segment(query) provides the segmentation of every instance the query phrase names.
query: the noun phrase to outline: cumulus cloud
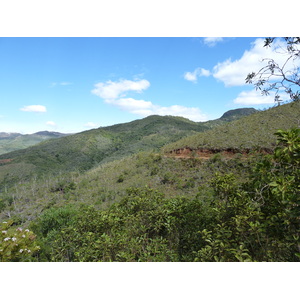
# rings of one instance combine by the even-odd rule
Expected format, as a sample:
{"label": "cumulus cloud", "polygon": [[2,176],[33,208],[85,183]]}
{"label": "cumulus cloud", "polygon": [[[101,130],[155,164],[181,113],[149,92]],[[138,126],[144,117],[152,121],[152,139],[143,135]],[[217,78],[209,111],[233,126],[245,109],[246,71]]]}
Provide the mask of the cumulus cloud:
{"label": "cumulus cloud", "polygon": [[56,127],[56,123],[52,121],[48,121],[47,120],[46,125],[53,127]]}
{"label": "cumulus cloud", "polygon": [[203,39],[204,43],[210,47],[211,47],[215,46],[218,42],[222,42],[224,39],[221,37],[207,37]]}
{"label": "cumulus cloud", "polygon": [[150,101],[131,99],[133,98],[121,98],[123,99],[105,100],[105,102],[113,105],[121,109],[121,110],[129,112],[144,117],[151,115],[166,115],[181,116],[197,122],[203,121],[207,121],[207,116],[201,113],[200,109],[196,107],[186,107],[178,105],[174,105],[166,107],[154,104]]}
{"label": "cumulus cloud", "polygon": [[203,68],[197,68],[192,72],[185,72],[184,77],[186,80],[194,82],[197,82],[197,78],[203,76],[207,77],[211,75],[210,71]]}
{"label": "cumulus cloud", "polygon": [[119,99],[106,99],[105,102],[109,104],[111,104],[125,111],[131,112],[132,113],[142,115],[147,114],[152,111],[151,110],[153,106],[152,102],[143,100],[138,100],[131,98],[123,98]]}
{"label": "cumulus cloud", "polygon": [[245,51],[241,58],[234,61],[230,58],[222,62],[217,64],[213,69],[213,76],[217,79],[221,81],[227,86],[241,86],[246,84],[245,79],[249,73],[258,71],[267,63],[262,60],[266,58],[274,59],[279,65],[283,65],[287,58],[287,56],[279,49],[284,47],[281,41],[276,41],[272,47],[264,47],[264,39],[259,38],[255,40],[250,50]]}
{"label": "cumulus cloud", "polygon": [[108,81],[104,83],[101,82],[95,85],[96,88],[92,90],[92,93],[102,98],[107,99],[115,99],[124,96],[126,92],[133,91],[140,93],[144,90],[148,88],[150,85],[149,81],[145,80],[134,81],[128,80],[121,80],[117,82],[115,82],[108,80],[110,81]]}
{"label": "cumulus cloud", "polygon": [[45,106],[41,105],[28,105],[30,106],[25,106],[19,110],[22,110],[20,111],[31,112],[39,112],[43,113],[47,111]]}
{"label": "cumulus cloud", "polygon": [[[241,92],[238,96],[233,102],[236,104],[245,105],[253,105],[270,104],[274,104],[275,94],[276,93],[271,91],[269,95],[262,95],[260,91],[253,89],[255,90]],[[284,101],[288,100],[288,96],[285,94],[279,94],[280,98]]]}
{"label": "cumulus cloud", "polygon": [[124,111],[144,117],[151,115],[170,115],[181,116],[190,119],[194,121],[206,121],[207,117],[200,112],[199,108],[193,107],[192,108],[176,105],[166,107],[154,104],[150,101],[142,100],[138,100],[131,97],[126,97],[127,93],[131,91],[139,93],[148,88],[151,84],[146,80],[133,81],[127,80],[121,80],[117,82],[109,81],[102,83],[97,83],[92,91],[92,93],[104,99],[105,103],[112,105]]}
{"label": "cumulus cloud", "polygon": [[168,115],[181,116],[196,122],[200,122],[207,121],[208,117],[200,111],[200,109],[196,107],[186,107],[179,105],[171,105],[173,106],[166,107],[158,106],[154,106],[153,110],[153,114],[162,115]]}

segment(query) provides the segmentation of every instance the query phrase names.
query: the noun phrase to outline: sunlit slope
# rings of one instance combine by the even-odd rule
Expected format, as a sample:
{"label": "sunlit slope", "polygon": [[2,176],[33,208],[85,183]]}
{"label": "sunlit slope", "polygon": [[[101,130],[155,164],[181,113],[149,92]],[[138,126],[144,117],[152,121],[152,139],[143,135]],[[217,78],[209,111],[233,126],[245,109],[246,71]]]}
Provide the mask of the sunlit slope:
{"label": "sunlit slope", "polygon": [[[211,128],[230,121],[222,118],[216,120],[203,123],[197,123],[181,117],[165,116],[155,116],[155,115],[127,123],[91,130],[58,139],[49,140],[29,148],[0,155],[0,184],[4,182],[15,182],[19,180],[23,180],[34,175],[57,174],[58,172],[81,171],[87,170],[101,163],[112,161],[143,151],[160,151],[161,147],[198,132],[202,132]],[[244,111],[233,112],[234,116],[238,118],[243,117]]]}
{"label": "sunlit slope", "polygon": [[275,107],[265,111],[261,111],[251,115],[235,121],[221,125],[210,130],[187,137],[177,141],[177,142],[166,145],[163,149],[164,153],[178,149],[188,148],[193,149],[216,149],[220,150],[231,149],[236,149],[240,150],[262,148],[273,149],[276,142],[275,131],[279,129],[287,129],[300,126],[300,102],[293,102],[291,103]]}
{"label": "sunlit slope", "polygon": [[186,119],[174,117],[151,116],[144,119],[108,127],[91,130],[58,139],[48,140],[37,145],[24,149],[4,154],[0,156],[0,182],[4,180],[9,181],[14,180],[23,179],[34,174],[39,174],[65,172],[75,170],[84,171],[102,162],[110,161],[124,157],[140,151],[151,150],[159,150],[163,145],[177,140],[185,136],[208,129],[205,125],[193,122]]}
{"label": "sunlit slope", "polygon": [[28,134],[24,135],[16,133],[14,134],[10,134],[0,133],[0,155],[3,154],[13,151],[24,149],[37,144],[48,139],[59,138],[67,135],[65,134],[60,133],[56,132],[52,132],[44,131],[43,132],[39,132],[32,134]]}

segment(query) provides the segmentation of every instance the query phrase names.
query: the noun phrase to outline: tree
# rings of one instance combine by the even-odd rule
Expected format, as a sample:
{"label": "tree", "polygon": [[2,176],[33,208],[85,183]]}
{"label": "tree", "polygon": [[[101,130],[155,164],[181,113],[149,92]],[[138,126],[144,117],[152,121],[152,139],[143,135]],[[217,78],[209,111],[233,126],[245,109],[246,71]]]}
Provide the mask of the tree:
{"label": "tree", "polygon": [[280,97],[280,92],[283,91],[287,93],[292,101],[296,101],[300,99],[299,86],[300,88],[300,78],[299,74],[300,68],[300,37],[293,37],[277,38],[271,37],[273,38],[266,38],[265,41],[264,47],[268,47],[275,46],[275,51],[287,57],[281,64],[270,58],[263,59],[267,64],[257,72],[249,73],[245,80],[250,84],[254,84],[257,89],[261,90],[263,95],[268,95],[270,91],[275,91],[275,100],[279,105],[282,100]]}

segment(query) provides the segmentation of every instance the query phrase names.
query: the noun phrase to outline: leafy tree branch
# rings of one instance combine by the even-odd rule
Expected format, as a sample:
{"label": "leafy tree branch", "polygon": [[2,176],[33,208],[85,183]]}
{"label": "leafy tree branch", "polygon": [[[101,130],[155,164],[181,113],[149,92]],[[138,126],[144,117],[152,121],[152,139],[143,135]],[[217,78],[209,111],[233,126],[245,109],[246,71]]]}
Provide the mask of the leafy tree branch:
{"label": "leafy tree branch", "polygon": [[[300,99],[299,86],[300,88],[300,78],[299,74],[300,66],[300,37],[287,37],[283,38],[284,46],[279,48],[283,51],[279,53],[287,57],[282,65],[271,58],[266,58],[262,60],[267,64],[257,72],[253,72],[249,73],[245,80],[247,84],[252,84],[261,91],[263,95],[268,95],[271,91],[275,91],[275,100],[279,105],[282,100],[280,97],[279,93],[283,91],[287,93],[292,101],[296,101]],[[266,38],[265,41],[264,47],[271,47],[276,38]]]}

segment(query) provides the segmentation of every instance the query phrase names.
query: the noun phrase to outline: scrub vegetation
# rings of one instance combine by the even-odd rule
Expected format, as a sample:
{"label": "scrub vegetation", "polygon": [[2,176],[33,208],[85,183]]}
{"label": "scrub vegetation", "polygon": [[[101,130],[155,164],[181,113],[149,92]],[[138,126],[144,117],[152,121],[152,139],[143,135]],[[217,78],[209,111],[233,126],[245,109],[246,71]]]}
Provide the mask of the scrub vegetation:
{"label": "scrub vegetation", "polygon": [[[250,73],[245,81],[252,83],[265,94],[274,90],[277,106],[264,111],[249,109],[236,110],[225,113],[220,119],[203,123],[196,123],[183,118],[152,116],[128,123],[88,131],[69,136],[45,141],[34,146],[0,155],[0,261],[69,262],[242,262],[300,262],[300,110],[299,93],[296,89],[299,84],[298,69],[289,72],[272,60],[268,60],[268,64],[257,73]],[[290,61],[299,58],[299,38],[285,38]],[[282,105],[278,94],[283,90],[289,95],[292,102]],[[270,79],[273,75],[281,78],[276,84]],[[265,46],[272,44],[275,38],[268,38]]]}
{"label": "scrub vegetation", "polygon": [[[300,113],[299,102],[293,102],[261,112],[256,112],[239,120],[217,125],[213,128],[196,134],[194,128],[190,129],[190,137],[177,141],[176,145],[185,145],[192,149],[189,154],[178,157],[170,152],[174,143],[160,149],[159,133],[154,134],[153,129],[163,133],[162,127],[171,120],[183,122],[187,127],[196,125],[185,120],[168,117],[158,117],[146,118],[147,126],[143,124],[143,120],[136,121],[141,128],[131,129],[133,124],[123,124],[107,129],[95,130],[42,143],[33,147],[1,156],[2,167],[10,176],[2,177],[0,200],[2,235],[0,249],[1,261],[206,261],[299,261],[299,235],[300,129],[296,127]],[[255,141],[247,146],[248,152],[236,142],[237,134],[243,140],[239,126],[249,129],[246,140],[259,141],[259,133],[270,139],[263,145],[269,152],[260,152]],[[122,153],[118,159],[112,155],[107,159],[104,149],[112,149],[113,137],[119,146],[112,154]],[[236,149],[233,153],[215,150],[215,145],[226,139],[219,136],[220,132],[227,136],[226,144],[221,144],[220,149]],[[207,157],[203,158],[197,154],[197,147],[202,149],[209,144]],[[157,146],[152,148],[145,142],[152,135]],[[50,159],[51,148],[60,151]],[[264,124],[259,132],[253,129],[258,124]],[[286,119],[283,123],[274,122],[275,115],[281,120]],[[97,148],[93,143],[96,139],[102,147]],[[141,149],[137,150],[133,145],[145,145]],[[27,177],[17,177],[23,170]],[[198,140],[198,144],[188,144],[189,140],[194,141]],[[59,158],[64,169],[57,167]],[[130,148],[129,153],[125,152],[126,146]],[[130,143],[123,135],[127,133]],[[91,163],[91,152],[95,163]],[[40,155],[47,150],[46,156]],[[45,165],[46,157],[50,161]],[[203,144],[205,138],[208,142]]]}

